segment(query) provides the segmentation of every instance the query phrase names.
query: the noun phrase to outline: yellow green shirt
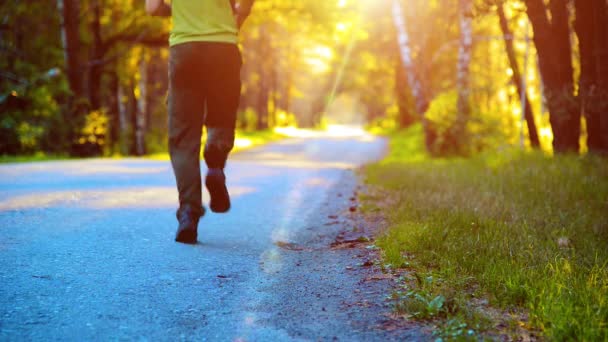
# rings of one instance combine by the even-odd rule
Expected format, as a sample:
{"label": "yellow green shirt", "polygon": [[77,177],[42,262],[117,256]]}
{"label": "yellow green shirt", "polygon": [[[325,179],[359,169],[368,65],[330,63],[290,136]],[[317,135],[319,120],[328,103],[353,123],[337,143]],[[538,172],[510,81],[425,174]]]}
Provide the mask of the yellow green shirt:
{"label": "yellow green shirt", "polygon": [[238,44],[238,31],[235,19],[232,10],[230,0],[171,0],[173,28],[170,35],[169,42],[170,46],[188,42],[195,42],[199,41],[210,42],[221,42]]}

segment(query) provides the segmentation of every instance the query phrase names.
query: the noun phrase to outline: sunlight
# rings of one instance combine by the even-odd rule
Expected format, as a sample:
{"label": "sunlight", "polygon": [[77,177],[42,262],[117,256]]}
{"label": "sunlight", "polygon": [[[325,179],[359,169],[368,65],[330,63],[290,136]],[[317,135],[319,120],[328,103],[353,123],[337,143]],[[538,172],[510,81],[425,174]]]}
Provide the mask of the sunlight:
{"label": "sunlight", "polygon": [[344,137],[363,136],[369,134],[361,126],[339,125],[328,125],[327,130],[329,136],[336,137]]}
{"label": "sunlight", "polygon": [[324,45],[319,44],[311,48],[306,49],[304,53],[306,56],[304,59],[310,68],[313,73],[318,74],[322,74],[327,72],[330,68],[330,61],[333,59],[334,55],[332,48]]}
{"label": "sunlight", "polygon": [[247,138],[242,138],[238,137],[236,138],[235,139],[234,146],[236,149],[240,149],[247,148],[253,146],[253,142],[251,139]]}
{"label": "sunlight", "polygon": [[314,170],[329,169],[341,169],[345,170],[352,169],[357,166],[355,163],[339,162],[329,162],[296,160],[275,160],[273,161],[260,161],[258,165],[267,166],[278,167],[298,169],[310,169]]}
{"label": "sunlight", "polygon": [[542,140],[550,143],[547,144],[550,146],[552,141],[553,141],[553,133],[551,127],[541,127],[539,130],[539,134]]}
{"label": "sunlight", "polygon": [[287,126],[285,127],[276,127],[274,128],[274,132],[283,135],[287,137],[298,138],[302,138],[313,137],[318,133],[314,131],[309,129],[304,129],[298,128],[294,126]]}
{"label": "sunlight", "polygon": [[273,274],[278,272],[282,270],[283,265],[283,261],[281,257],[280,251],[275,247],[264,251],[260,256],[260,266],[263,272],[269,274]]}
{"label": "sunlight", "polygon": [[325,130],[302,129],[292,126],[274,128],[274,131],[279,134],[284,135],[288,137],[301,138],[324,137],[365,137],[370,135],[362,126],[352,125],[344,125],[332,124],[327,126]]}
{"label": "sunlight", "polygon": [[498,93],[498,98],[500,102],[505,103],[508,101],[508,95],[506,90],[505,89],[501,89]]}
{"label": "sunlight", "polygon": [[[140,208],[174,208],[178,202],[177,190],[172,186],[168,187],[136,187],[112,189],[88,190],[55,191],[16,196],[0,201],[0,212],[5,211],[55,207],[82,207],[92,209]],[[232,197],[237,197],[255,192],[256,188],[239,186],[230,186],[229,190]]]}

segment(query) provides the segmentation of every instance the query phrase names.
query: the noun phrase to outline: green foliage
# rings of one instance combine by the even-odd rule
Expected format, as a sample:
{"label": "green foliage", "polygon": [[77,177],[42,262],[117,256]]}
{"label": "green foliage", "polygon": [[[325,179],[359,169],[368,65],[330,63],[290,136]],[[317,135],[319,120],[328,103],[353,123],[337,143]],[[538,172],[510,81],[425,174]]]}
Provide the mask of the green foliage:
{"label": "green foliage", "polygon": [[377,243],[383,250],[386,261],[398,266],[407,261],[417,274],[432,274],[442,281],[421,303],[443,294],[454,315],[463,315],[466,323],[472,324],[476,317],[470,301],[478,295],[487,296],[492,304],[502,308],[523,308],[529,310],[530,324],[550,339],[603,340],[608,339],[608,215],[606,209],[608,194],[608,164],[604,158],[565,156],[552,158],[542,154],[507,150],[486,154],[470,159],[430,159],[421,157],[422,146],[412,144],[420,135],[420,128],[394,134],[391,144],[391,154],[388,159],[367,169],[368,182],[381,187],[391,199],[386,210],[390,215],[391,228]]}
{"label": "green foliage", "polygon": [[0,154],[31,154],[44,146],[49,151],[59,151],[63,146],[55,144],[55,138],[61,135],[62,130],[59,126],[61,121],[61,113],[60,108],[54,96],[52,86],[40,86],[25,89],[22,93],[15,89],[0,105],[2,116],[0,120],[0,131],[3,137],[0,143]]}
{"label": "green foliage", "polygon": [[63,160],[70,159],[64,155],[49,155],[41,152],[37,152],[34,154],[28,155],[12,156],[4,155],[0,156],[0,164],[9,163],[39,162],[46,161]]}
{"label": "green foliage", "polygon": [[0,15],[3,19],[1,31],[0,50],[0,107],[0,154],[31,154],[43,147],[52,152],[65,148],[55,140],[62,134],[60,100],[65,94],[65,84],[56,80],[58,61],[62,57],[61,50],[58,46],[60,40],[58,18],[54,16],[55,6],[54,2],[32,2],[6,1],[0,7]]}
{"label": "green foliage", "polygon": [[84,123],[78,135],[77,139],[74,143],[75,147],[73,147],[83,155],[99,155],[106,144],[109,119],[105,110],[94,110],[85,115],[84,119]]}
{"label": "green foliage", "polygon": [[445,324],[434,334],[439,337],[438,341],[448,340],[453,341],[475,341],[479,340],[474,330],[468,328],[468,324],[464,322],[459,318],[452,318],[447,320]]}
{"label": "green foliage", "polygon": [[413,317],[421,319],[428,319],[443,316],[445,315],[445,309],[444,307],[445,299],[442,295],[432,296],[429,293],[423,292],[410,291],[398,297],[399,301],[396,307],[399,312],[406,312]]}
{"label": "green foliage", "polygon": [[[438,95],[431,103],[425,115],[429,125],[434,133],[435,137],[429,151],[433,156],[465,156],[472,155],[495,148],[502,145],[505,145],[508,140],[508,134],[504,129],[504,124],[500,115],[506,115],[502,112],[494,113],[485,113],[475,106],[472,106],[472,112],[469,119],[466,124],[466,128],[464,132],[465,136],[455,136],[454,131],[457,115],[456,111],[458,94],[456,90],[452,90]],[[466,144],[461,143],[466,140]]]}

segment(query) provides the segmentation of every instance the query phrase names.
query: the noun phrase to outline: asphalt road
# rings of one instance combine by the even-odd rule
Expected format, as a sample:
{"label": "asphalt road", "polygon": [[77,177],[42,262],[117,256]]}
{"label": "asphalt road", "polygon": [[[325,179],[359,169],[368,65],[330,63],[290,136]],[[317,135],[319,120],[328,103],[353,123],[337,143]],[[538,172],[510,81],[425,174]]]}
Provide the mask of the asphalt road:
{"label": "asphalt road", "polygon": [[[342,131],[289,139],[234,155],[227,168],[228,185],[234,206],[228,214],[206,214],[199,226],[199,243],[193,246],[174,243],[177,194],[169,162],[132,159],[67,161],[0,165],[0,340],[193,340],[197,341],[392,340],[418,340],[424,337],[418,327],[386,329],[386,315],[391,309],[384,300],[388,284],[383,281],[364,281],[368,271],[353,266],[359,262],[356,250],[336,250],[328,247],[338,233],[350,224],[347,218],[349,199],[358,184],[354,168],[381,156],[386,147],[383,140],[355,131]],[[338,216],[338,224],[327,222]]]}

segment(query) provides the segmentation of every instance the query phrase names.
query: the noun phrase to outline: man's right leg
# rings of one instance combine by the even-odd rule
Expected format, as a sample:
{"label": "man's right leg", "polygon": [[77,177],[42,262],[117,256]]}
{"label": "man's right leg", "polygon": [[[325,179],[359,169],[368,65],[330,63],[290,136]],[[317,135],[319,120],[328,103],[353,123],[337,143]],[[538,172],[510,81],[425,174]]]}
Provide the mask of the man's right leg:
{"label": "man's right leg", "polygon": [[199,218],[205,213],[202,204],[200,162],[201,135],[204,118],[204,99],[203,92],[200,88],[202,81],[200,72],[201,68],[195,45],[186,43],[171,47],[169,69],[169,97],[168,101],[169,121],[169,152],[179,194],[179,207],[177,214],[179,225],[176,237],[176,241],[188,243],[195,243],[197,238],[197,229]]}
{"label": "man's right leg", "polygon": [[206,184],[211,196],[210,206],[212,211],[220,213],[227,212],[230,208],[230,199],[225,182],[224,168],[229,154],[233,147],[235,136],[236,117],[239,104],[241,85],[240,77],[241,61],[241,55],[238,48],[235,44],[215,44],[211,43],[208,55],[210,65],[208,69],[206,89],[208,110],[205,124],[207,128],[207,139],[204,152],[205,161],[209,170],[206,177]]}

